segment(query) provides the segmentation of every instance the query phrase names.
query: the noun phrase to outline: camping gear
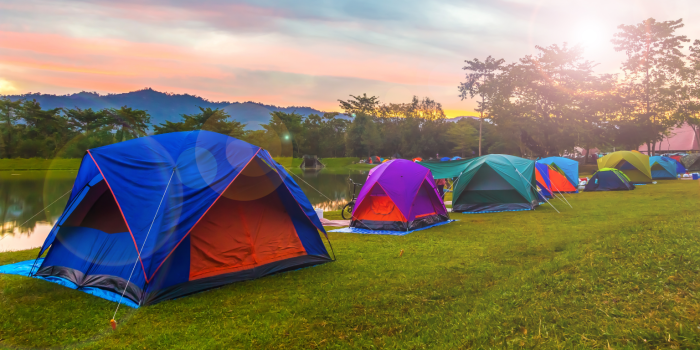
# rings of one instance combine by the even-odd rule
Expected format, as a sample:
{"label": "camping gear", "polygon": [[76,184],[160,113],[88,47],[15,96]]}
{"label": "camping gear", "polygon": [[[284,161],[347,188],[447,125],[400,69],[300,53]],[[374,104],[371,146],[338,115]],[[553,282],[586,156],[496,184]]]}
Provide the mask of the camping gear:
{"label": "camping gear", "polygon": [[466,163],[464,169],[455,184],[453,192],[453,212],[460,212],[477,213],[524,210],[532,210],[539,204],[536,192],[535,162],[527,159],[507,155],[491,154],[472,159]]}
{"label": "camping gear", "polygon": [[452,159],[448,157],[444,157],[439,160],[445,162],[445,161],[449,161]]}
{"label": "camping gear", "polygon": [[300,165],[300,168],[306,170],[317,170],[321,169],[325,167],[325,165],[320,162],[317,156],[304,155],[302,159],[302,161]]}
{"label": "camping gear", "polygon": [[549,158],[544,158],[537,161],[538,162],[550,165],[552,167],[557,171],[564,175],[574,188],[579,184],[577,180],[578,176],[579,162],[574,160],[562,157],[547,157]]}
{"label": "camping gear", "polygon": [[423,161],[423,159],[419,157],[415,158],[413,158],[412,161],[414,162],[418,162]]}
{"label": "camping gear", "polygon": [[677,163],[674,159],[667,157],[657,156],[650,157],[650,164],[652,179],[677,179]]}
{"label": "camping gear", "polygon": [[455,161],[453,160],[458,160],[463,159],[461,157],[457,156],[454,157],[450,159],[452,160]]}
{"label": "camping gear", "polygon": [[643,183],[650,183],[652,180],[649,157],[638,152],[624,151],[618,151],[609,154],[598,160],[598,169],[610,168],[614,168],[623,172],[634,184]]}
{"label": "camping gear", "polygon": [[551,189],[551,185],[549,175],[549,167],[547,164],[536,162],[535,165],[535,171],[537,187],[539,189],[538,193],[538,197],[540,201],[546,201],[547,198],[553,198],[553,194]]}
{"label": "camping gear", "polygon": [[695,154],[690,154],[682,157],[681,160],[682,164],[683,164],[687,171],[691,172],[694,171],[700,171],[700,153],[693,153]]}
{"label": "camping gear", "polygon": [[591,178],[585,186],[584,191],[623,191],[635,189],[635,186],[623,172],[613,168],[604,168],[597,171]]}
{"label": "camping gear", "polygon": [[413,230],[449,220],[449,216],[440,196],[437,191],[433,177],[428,169],[416,163],[406,160],[397,159],[388,162],[371,169],[366,182],[361,190],[353,210],[352,220],[350,226],[354,228],[374,230],[406,231]]}
{"label": "camping gear", "polygon": [[39,256],[48,251],[45,258],[32,261],[29,275],[61,284],[115,301],[122,295],[126,304],[137,307],[175,298],[235,282],[332,261],[318,232],[326,233],[311,204],[294,180],[265,150],[229,136],[207,131],[190,131],[143,137],[90,150],[83,157],[68,203],[40,250]]}
{"label": "camping gear", "polygon": [[385,163],[391,160],[389,159],[385,159],[381,162],[384,163]]}

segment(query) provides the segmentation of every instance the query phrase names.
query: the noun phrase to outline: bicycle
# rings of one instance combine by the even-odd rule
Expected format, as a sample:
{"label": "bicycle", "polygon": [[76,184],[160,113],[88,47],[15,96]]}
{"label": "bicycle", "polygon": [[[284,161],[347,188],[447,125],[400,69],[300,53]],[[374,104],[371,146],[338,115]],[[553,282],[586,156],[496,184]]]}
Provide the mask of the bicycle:
{"label": "bicycle", "polygon": [[345,220],[350,220],[352,217],[352,211],[353,213],[356,197],[356,187],[363,184],[359,183],[355,183],[351,178],[348,178],[348,182],[353,185],[352,194],[352,199],[342,208],[341,213],[341,217]]}

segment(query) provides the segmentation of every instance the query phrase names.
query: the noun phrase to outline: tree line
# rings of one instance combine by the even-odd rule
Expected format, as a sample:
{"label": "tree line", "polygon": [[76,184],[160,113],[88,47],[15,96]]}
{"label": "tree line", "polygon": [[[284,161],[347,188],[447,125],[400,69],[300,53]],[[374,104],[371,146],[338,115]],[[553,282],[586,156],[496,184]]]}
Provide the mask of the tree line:
{"label": "tree line", "polygon": [[687,123],[697,129],[700,124],[700,39],[685,47],[691,40],[675,32],[683,27],[682,19],[660,22],[651,18],[634,25],[620,25],[611,42],[615,50],[625,53],[626,58],[621,65],[621,74],[594,74],[595,63],[585,59],[582,47],[556,44],[545,47],[537,46],[537,52],[510,63],[493,57],[465,61],[466,79],[457,87],[461,99],[476,99],[478,118],[447,119],[440,103],[427,97],[414,99],[405,103],[382,103],[377,96],[358,95],[338,101],[344,115],[335,112],[303,116],[294,112],[271,112],[268,124],[261,124],[261,130],[246,130],[246,125],[231,118],[223,109],[201,108],[198,114],[182,114],[179,121],[151,125],[148,112],[127,107],[98,110],[73,108],[42,110],[36,101],[13,101],[0,98],[0,157],[80,157],[88,149],[147,135],[190,130],[209,130],[229,135],[268,149],[274,155],[299,157],[306,154],[322,157],[369,156],[433,157],[446,155],[468,157],[489,153],[503,153],[533,157],[543,157],[571,153],[577,147],[587,149],[635,149],[642,144],[647,144],[653,155],[655,143],[667,136],[672,127]]}
{"label": "tree line", "polygon": [[458,87],[462,99],[475,98],[480,117],[498,126],[499,132],[517,141],[519,153],[535,156],[552,156],[572,151],[575,147],[609,149],[635,149],[645,143],[652,154],[656,154],[655,144],[667,136],[671,128],[687,123],[697,130],[700,120],[700,40],[696,40],[687,49],[684,45],[691,41],[684,35],[679,35],[675,32],[684,26],[681,20],[659,22],[651,18],[634,25],[620,25],[611,42],[616,51],[625,53],[627,59],[621,63],[621,74],[593,74],[595,63],[585,59],[581,46],[555,45],[544,47],[537,46],[537,54],[525,56],[512,64],[490,56],[483,60],[476,59],[465,61],[466,80]]}
{"label": "tree line", "polygon": [[[339,103],[349,117],[336,112],[303,116],[297,113],[271,112],[269,123],[261,124],[262,130],[246,130],[247,125],[235,120],[222,109],[200,107],[199,113],[181,115],[179,121],[170,121],[151,125],[149,112],[126,107],[97,110],[74,108],[43,109],[35,100],[13,101],[6,98],[0,99],[0,158],[79,158],[89,149],[148,135],[184,131],[207,130],[235,137],[267,149],[275,156],[291,156],[316,155],[320,157],[368,156],[375,155],[389,156],[398,154],[409,157],[421,155],[453,154],[472,156],[475,129],[466,119],[456,123],[448,122],[440,104],[428,98],[420,100],[415,96],[411,102],[402,104],[383,104],[376,98],[363,95]],[[492,140],[499,152],[503,151],[497,131],[493,130],[486,139]]]}

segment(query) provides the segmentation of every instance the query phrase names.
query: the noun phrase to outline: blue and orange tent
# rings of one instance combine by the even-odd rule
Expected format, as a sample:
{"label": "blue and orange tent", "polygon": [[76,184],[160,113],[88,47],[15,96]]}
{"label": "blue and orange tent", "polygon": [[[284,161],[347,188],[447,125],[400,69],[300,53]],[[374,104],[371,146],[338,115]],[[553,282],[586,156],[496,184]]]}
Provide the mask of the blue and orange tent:
{"label": "blue and orange tent", "polygon": [[279,272],[332,261],[319,235],[325,231],[310,202],[292,178],[265,150],[234,138],[208,131],[191,131],[145,137],[90,150],[84,156],[66,208],[42,246],[39,256],[48,251],[45,259],[37,259],[29,274],[34,277],[52,281],[112,300],[122,294],[129,305],[136,307],[175,298],[237,281],[248,280]]}

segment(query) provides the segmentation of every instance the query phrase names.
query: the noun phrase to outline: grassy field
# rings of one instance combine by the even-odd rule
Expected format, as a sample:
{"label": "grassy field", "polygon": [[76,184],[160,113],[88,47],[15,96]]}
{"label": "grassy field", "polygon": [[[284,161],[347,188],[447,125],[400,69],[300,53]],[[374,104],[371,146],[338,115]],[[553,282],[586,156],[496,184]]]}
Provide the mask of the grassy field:
{"label": "grassy field", "polygon": [[61,170],[78,170],[81,160],[79,159],[48,159],[32,158],[30,159],[0,159],[0,171],[5,170],[46,170],[50,169]]}
{"label": "grassy field", "polygon": [[[23,348],[76,347],[89,349],[146,348],[210,348],[345,349],[349,348],[444,349],[614,349],[697,348],[700,343],[699,310],[700,237],[699,227],[700,187],[697,181],[663,181],[628,192],[588,193],[566,195],[573,208],[555,199],[559,214],[546,204],[534,211],[471,215],[453,214],[458,222],[402,237],[329,233],[338,261],[242,283],[238,283],[136,310],[120,308],[116,333],[108,325],[116,304],[47,282],[16,276],[0,275],[0,345]],[[36,250],[0,254],[0,265],[33,258]],[[338,213],[326,213],[327,217],[338,218]]]}

